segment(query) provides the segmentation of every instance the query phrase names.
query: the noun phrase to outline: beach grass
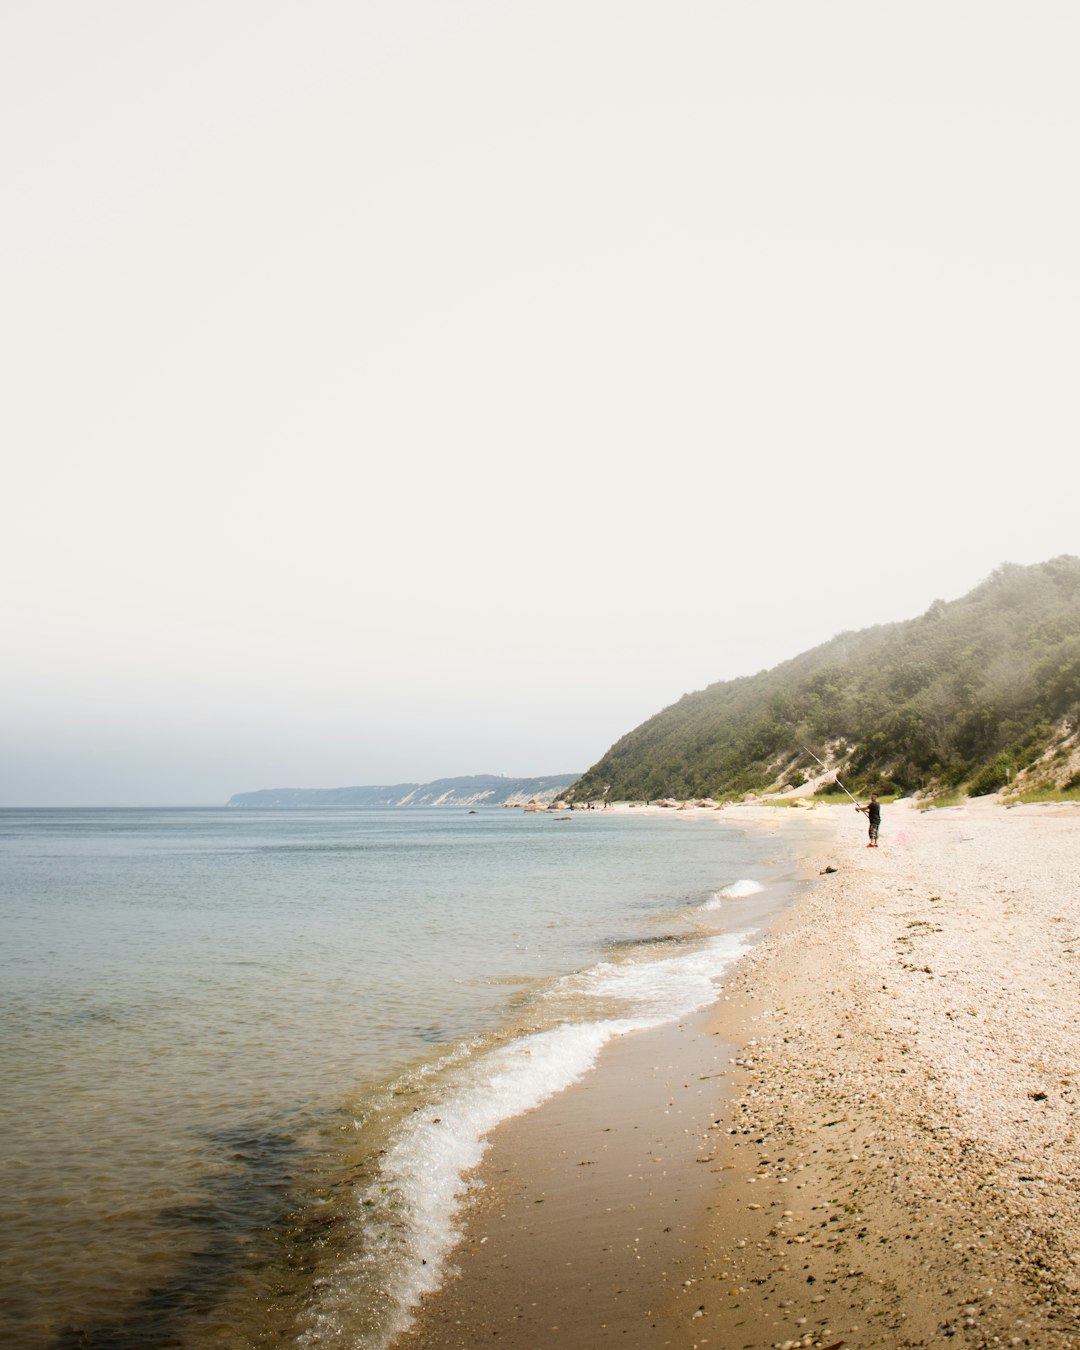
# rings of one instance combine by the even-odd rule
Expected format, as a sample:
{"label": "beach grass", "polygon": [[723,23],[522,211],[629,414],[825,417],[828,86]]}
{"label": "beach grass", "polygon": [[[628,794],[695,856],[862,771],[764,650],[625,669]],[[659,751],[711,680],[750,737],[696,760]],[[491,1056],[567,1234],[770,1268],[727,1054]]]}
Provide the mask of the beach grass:
{"label": "beach grass", "polygon": [[[826,793],[815,793],[810,800],[817,804],[829,806],[840,805],[852,806],[852,798],[843,792],[828,792]],[[882,807],[894,804],[901,799],[898,793],[891,794],[879,794],[878,799]],[[866,794],[866,800],[869,801],[869,794]]]}
{"label": "beach grass", "polygon": [[1018,799],[1021,804],[1030,804],[1056,802],[1080,802],[1080,787],[1069,788],[1049,786],[1045,786],[1020,793]]}
{"label": "beach grass", "polygon": [[924,811],[961,805],[968,800],[967,794],[957,790],[941,793],[918,801],[918,810]]}

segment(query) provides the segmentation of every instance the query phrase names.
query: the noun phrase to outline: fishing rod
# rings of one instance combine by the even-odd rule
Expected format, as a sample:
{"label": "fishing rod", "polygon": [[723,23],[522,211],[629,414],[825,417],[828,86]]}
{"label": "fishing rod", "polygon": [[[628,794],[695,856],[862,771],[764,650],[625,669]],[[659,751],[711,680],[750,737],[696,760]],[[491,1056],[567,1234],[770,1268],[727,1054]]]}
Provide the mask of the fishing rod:
{"label": "fishing rod", "polygon": [[862,809],[858,801],[850,792],[841,781],[834,771],[829,770],[822,760],[811,751],[804,746],[804,752],[810,755],[827,773],[832,772],[837,784],[851,799],[855,804],[857,808]]}

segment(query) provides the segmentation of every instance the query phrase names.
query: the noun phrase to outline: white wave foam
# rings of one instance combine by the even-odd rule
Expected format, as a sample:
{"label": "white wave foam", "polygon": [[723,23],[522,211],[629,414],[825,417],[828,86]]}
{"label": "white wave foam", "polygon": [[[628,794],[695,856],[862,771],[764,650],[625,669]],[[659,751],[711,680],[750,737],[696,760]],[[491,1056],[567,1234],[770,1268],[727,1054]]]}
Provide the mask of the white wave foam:
{"label": "white wave foam", "polygon": [[584,992],[599,1000],[625,1002],[627,1012],[638,1019],[638,1025],[673,1020],[711,1002],[715,994],[714,980],[746,951],[745,934],[725,934],[714,938],[691,952],[665,958],[624,963],[602,963],[576,978]]}
{"label": "white wave foam", "polygon": [[378,1267],[378,1283],[386,1300],[381,1325],[361,1337],[348,1333],[347,1342],[371,1350],[383,1350],[411,1321],[411,1309],[441,1282],[446,1257],[460,1235],[456,1226],[457,1212],[470,1184],[466,1175],[481,1162],[491,1132],[505,1119],[524,1113],[583,1077],[592,1068],[602,1048],[612,1037],[669,1023],[713,1001],[716,981],[748,948],[743,934],[715,937],[693,952],[660,959],[602,964],[560,983],[580,1015],[593,1001],[597,1010],[618,1006],[623,1015],[571,1022],[520,1038],[507,1045],[487,1052],[464,1067],[454,1088],[439,1102],[410,1116],[381,1161],[381,1177],[358,1197],[372,1221],[365,1234],[365,1252],[354,1269],[340,1271],[336,1295],[324,1304],[304,1341],[338,1345],[344,1331],[342,1313],[356,1292],[353,1280],[363,1266],[370,1277]]}
{"label": "white wave foam", "polygon": [[753,895],[761,893],[765,888],[761,883],[748,879],[740,879],[716,893],[702,908],[707,909],[713,909],[721,907],[726,900],[746,898]]}

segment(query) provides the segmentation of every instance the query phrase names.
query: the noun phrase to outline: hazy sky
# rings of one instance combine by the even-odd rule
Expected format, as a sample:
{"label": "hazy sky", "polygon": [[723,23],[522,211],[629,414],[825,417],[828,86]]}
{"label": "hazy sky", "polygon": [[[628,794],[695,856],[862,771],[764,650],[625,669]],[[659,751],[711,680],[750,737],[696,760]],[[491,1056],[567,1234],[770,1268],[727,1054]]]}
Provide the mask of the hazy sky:
{"label": "hazy sky", "polygon": [[584,770],[620,735],[688,690],[770,666],[843,630],[908,617],[964,593],[998,565],[1078,552],[1080,8],[1071,0],[851,0],[339,0],[5,0],[0,16],[3,211],[0,215],[0,426],[4,458],[0,804],[215,802],[243,789]]}

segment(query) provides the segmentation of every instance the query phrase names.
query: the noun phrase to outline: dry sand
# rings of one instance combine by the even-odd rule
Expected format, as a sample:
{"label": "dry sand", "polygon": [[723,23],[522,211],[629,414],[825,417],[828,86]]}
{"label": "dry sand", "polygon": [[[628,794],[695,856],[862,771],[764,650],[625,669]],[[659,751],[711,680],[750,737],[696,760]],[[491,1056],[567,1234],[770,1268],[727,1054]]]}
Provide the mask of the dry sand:
{"label": "dry sand", "polygon": [[[916,1346],[1080,1347],[1080,1203],[1077,1099],[1080,1094],[1080,809],[1069,806],[1010,809],[977,801],[960,808],[922,813],[904,805],[885,808],[880,850],[865,850],[865,825],[851,808],[817,808],[821,842],[807,847],[808,872],[831,866],[730,975],[708,1017],[612,1045],[588,1080],[496,1132],[456,1259],[458,1274],[423,1307],[403,1349],[442,1350],[492,1343],[515,1347],[665,1346],[735,1350],[808,1345],[868,1350]],[[788,811],[753,806],[733,811],[782,831]]]}

